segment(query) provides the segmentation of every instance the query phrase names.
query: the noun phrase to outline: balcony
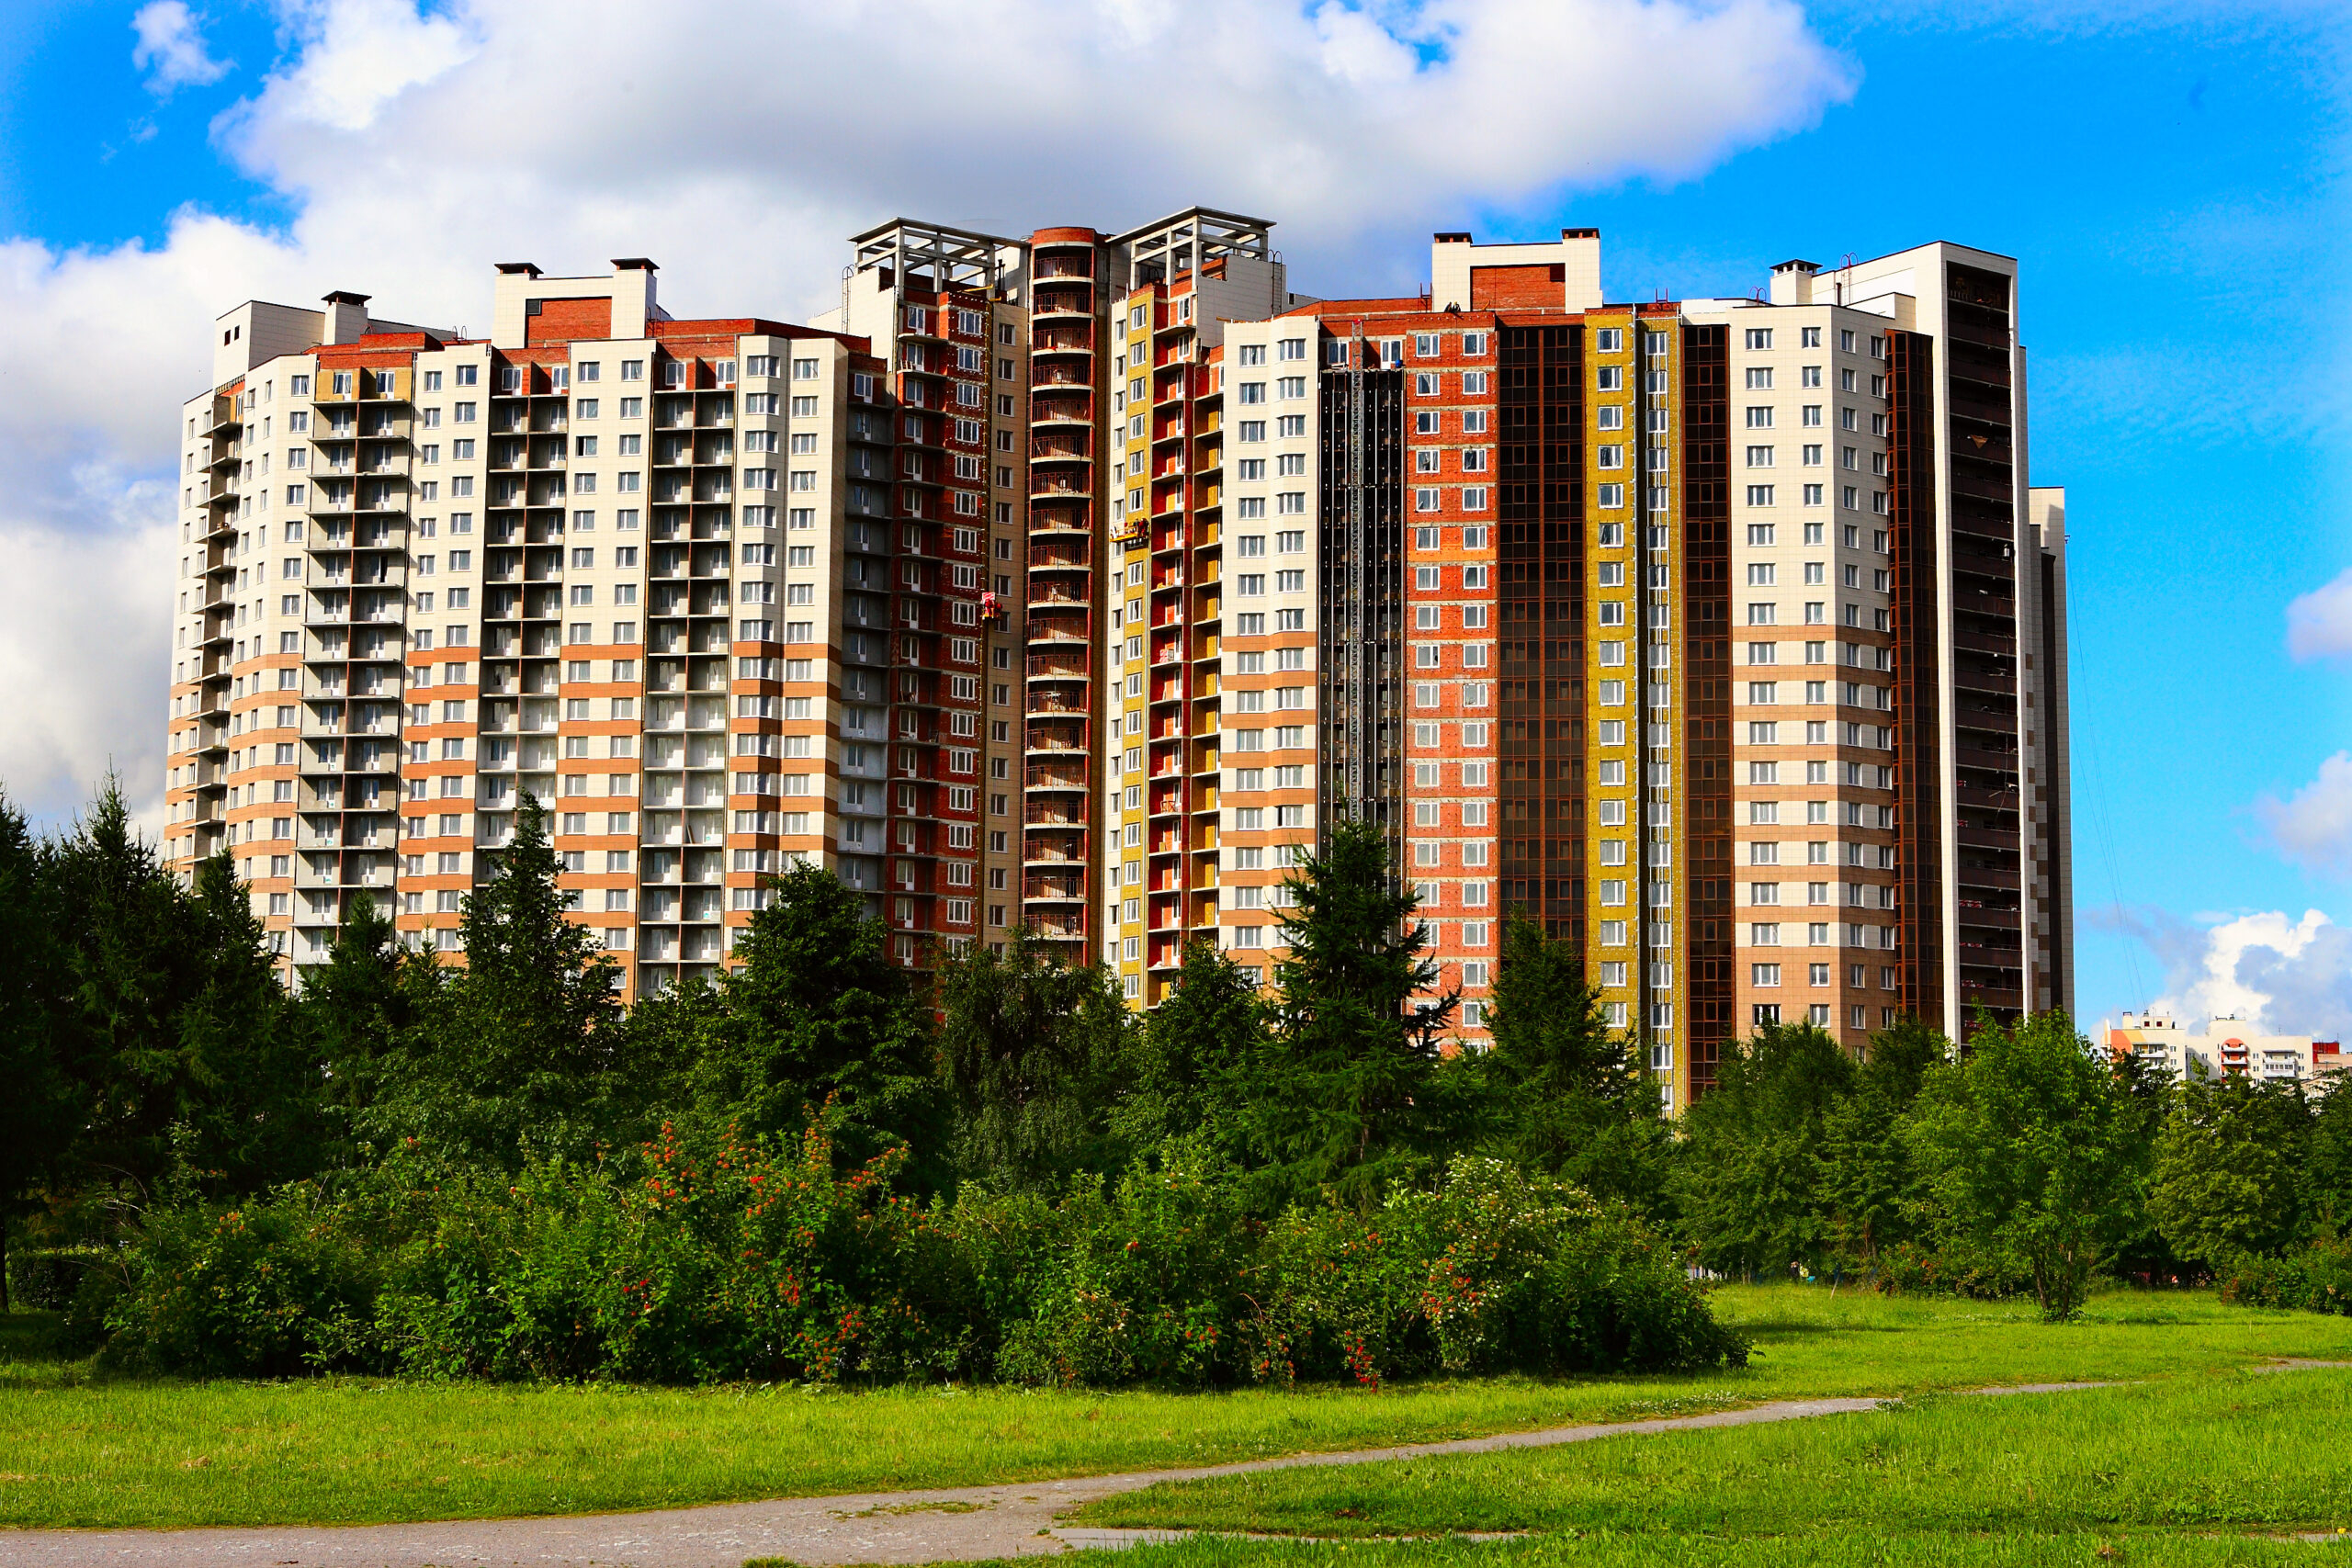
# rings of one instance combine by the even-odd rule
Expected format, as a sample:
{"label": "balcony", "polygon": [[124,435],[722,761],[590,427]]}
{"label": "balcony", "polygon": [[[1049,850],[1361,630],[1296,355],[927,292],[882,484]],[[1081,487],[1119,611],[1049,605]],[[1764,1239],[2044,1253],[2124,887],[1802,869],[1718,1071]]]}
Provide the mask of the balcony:
{"label": "balcony", "polygon": [[1050,355],[1092,353],[1094,346],[1091,326],[1061,325],[1043,329],[1035,333],[1032,341],[1032,354]]}

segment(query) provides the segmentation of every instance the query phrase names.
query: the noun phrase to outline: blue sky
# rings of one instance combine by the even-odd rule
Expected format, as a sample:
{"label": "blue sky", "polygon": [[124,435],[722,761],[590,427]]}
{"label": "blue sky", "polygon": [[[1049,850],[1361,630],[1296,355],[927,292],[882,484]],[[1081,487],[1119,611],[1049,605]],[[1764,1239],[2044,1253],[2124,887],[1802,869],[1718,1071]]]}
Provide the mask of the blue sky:
{"label": "blue sky", "polygon": [[[751,135],[588,163],[562,136],[452,109],[472,72],[579,73],[513,0],[420,21],[401,0],[286,0],[277,8],[220,1],[190,11],[176,66],[133,62],[135,6],[79,0],[17,16],[0,41],[0,236],[28,243],[56,299],[71,298],[77,254],[96,276],[150,262],[210,311],[255,293],[311,299],[379,257],[368,287],[451,301],[410,319],[480,316],[479,273],[517,243],[558,265],[660,247],[672,288],[751,277],[787,303],[822,299],[842,235],[866,218],[906,209],[971,223],[1068,220],[1067,180],[1094,222],[1133,221],[1176,179],[1189,199],[1265,209],[1279,220],[1297,286],[1319,292],[1419,281],[1430,227],[1473,226],[1483,240],[1597,223],[1611,294],[1747,292],[1778,259],[1867,255],[1939,237],[2018,255],[2023,265],[2023,334],[2033,357],[2032,477],[2069,489],[2081,1011],[2087,1021],[2165,994],[2185,1010],[2273,998],[2273,1026],[2340,1030],[2352,1016],[2341,921],[2352,920],[2352,766],[2327,785],[2324,763],[2346,750],[2352,593],[2316,602],[2318,657],[2290,656],[2287,609],[2352,567],[2346,508],[2352,416],[2352,199],[2346,199],[2346,19],[2333,7],[2019,6],[1795,7],[1753,0],[1683,17],[1692,54],[1721,55],[1735,22],[1786,51],[1788,87],[1728,82],[1686,95],[1645,72],[1580,75],[1573,31],[1524,102],[1536,135],[1558,138],[1555,165],[1403,169],[1392,188],[1436,185],[1393,212],[1374,182],[1325,176],[1294,222],[1281,182],[1228,150],[1175,172],[1153,169],[1135,194],[1100,170],[994,165],[988,179],[888,139],[831,148],[785,133],[740,164]],[[1186,13],[1227,39],[1260,29],[1373,102],[1384,72],[1430,73],[1476,52],[1474,13],[1507,13],[1519,0],[1283,12],[1218,0]],[[13,525],[130,547],[170,452],[96,411],[58,431],[34,490],[51,497]],[[486,135],[520,141],[500,175],[517,195],[493,217],[425,211],[417,231],[458,259],[448,277],[336,194],[336,159],[394,192],[460,159]],[[146,741],[0,718],[0,765],[17,795],[53,818],[73,800],[21,783],[30,756],[62,779]],[[723,202],[777,213],[767,253],[695,270],[693,211],[665,192],[723,165]],[[749,0],[728,3],[858,67],[893,70],[885,5],[864,13],[862,39]],[[1465,107],[1464,141],[1508,140],[1519,105]],[[1598,28],[1634,13],[1633,0],[1563,0],[1546,10]],[[1129,17],[1090,45],[1097,65],[1132,41]],[[623,137],[634,115],[631,83],[612,112]],[[30,284],[11,308],[53,311]]]}

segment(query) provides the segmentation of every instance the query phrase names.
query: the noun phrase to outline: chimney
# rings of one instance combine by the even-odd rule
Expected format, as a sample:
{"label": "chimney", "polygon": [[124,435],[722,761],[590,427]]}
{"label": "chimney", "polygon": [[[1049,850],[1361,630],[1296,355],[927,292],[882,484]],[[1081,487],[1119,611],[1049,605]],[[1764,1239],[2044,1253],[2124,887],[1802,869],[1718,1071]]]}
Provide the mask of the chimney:
{"label": "chimney", "polygon": [[322,327],[322,342],[329,344],[338,344],[356,342],[366,332],[368,320],[367,307],[370,296],[338,289],[323,297],[326,307]]}
{"label": "chimney", "polygon": [[1564,308],[1572,311],[1596,310],[1605,302],[1600,279],[1600,233],[1599,228],[1564,228],[1561,231],[1561,250],[1563,264]]}
{"label": "chimney", "polygon": [[1771,270],[1770,295],[1770,302],[1775,305],[1804,305],[1812,303],[1815,279],[1820,269],[1819,265],[1807,260],[1792,259],[1776,265]]}
{"label": "chimney", "polygon": [[617,340],[644,337],[649,321],[660,320],[656,299],[656,264],[647,257],[614,258],[610,335]]}
{"label": "chimney", "polygon": [[520,347],[527,343],[527,315],[535,296],[534,285],[543,273],[536,265],[526,262],[496,264],[497,277],[494,285],[492,343],[501,348]]}

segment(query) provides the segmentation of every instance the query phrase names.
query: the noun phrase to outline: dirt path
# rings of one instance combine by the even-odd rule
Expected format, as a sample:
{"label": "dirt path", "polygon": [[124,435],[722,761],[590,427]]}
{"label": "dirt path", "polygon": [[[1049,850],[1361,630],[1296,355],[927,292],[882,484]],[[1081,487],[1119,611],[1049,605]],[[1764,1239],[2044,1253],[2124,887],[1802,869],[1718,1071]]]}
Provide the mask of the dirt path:
{"label": "dirt path", "polygon": [[1157,1533],[1052,1529],[1056,1517],[1081,1504],[1162,1482],[1295,1467],[1344,1465],[1578,1442],[1615,1436],[1747,1425],[1873,1410],[1883,1400],[1849,1398],[1781,1402],[1686,1417],[1577,1426],[1445,1442],[1018,1484],[781,1500],[616,1515],[333,1528],[232,1528],[173,1530],[0,1531],[0,1568],[739,1568],[748,1558],[780,1557],[812,1565],[974,1561],[1061,1551],[1072,1544],[1125,1544]]}

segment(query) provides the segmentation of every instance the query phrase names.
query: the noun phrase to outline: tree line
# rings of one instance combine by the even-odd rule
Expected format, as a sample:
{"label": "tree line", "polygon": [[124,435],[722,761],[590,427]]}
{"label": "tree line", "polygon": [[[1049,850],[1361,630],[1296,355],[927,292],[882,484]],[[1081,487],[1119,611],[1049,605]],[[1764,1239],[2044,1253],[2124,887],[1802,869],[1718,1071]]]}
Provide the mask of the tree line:
{"label": "tree line", "polygon": [[[1854,1279],[1884,1289],[2033,1293],[2052,1318],[2070,1315],[2099,1276],[2218,1280],[2244,1299],[2345,1311],[2352,1288],[2341,1228],[2352,1211],[2352,1098],[2232,1079],[2177,1083],[2090,1050],[2062,1015],[1975,1027],[1962,1050],[1915,1020],[1879,1033],[1860,1059],[1809,1026],[1767,1026],[1725,1051],[1716,1089],[1669,1121],[1634,1041],[1611,1031],[1577,953],[1524,919],[1506,921],[1484,1051],[1453,1050],[1454,1016],[1379,833],[1342,823],[1300,870],[1272,987],[1262,991],[1208,943],[1189,950],[1170,998],[1138,1016],[1102,965],[1065,966],[1027,938],[943,955],[926,976],[898,965],[857,896],[815,867],[776,878],[720,979],[621,1006],[592,934],[567,920],[544,812],[533,802],[460,915],[463,964],[405,950],[379,910],[356,899],[328,959],[289,992],[225,855],[182,886],[141,842],[110,786],[71,830],[44,839],[0,805],[0,1203],[11,1277],[92,1345],[155,1366],[289,1370],[327,1365],[671,1376],[935,1371],[1093,1379],[1400,1371],[1430,1366],[1714,1363],[1740,1353],[1682,1288],[1687,1269],[1720,1277]],[[1468,1247],[1539,1292],[1515,1307],[1432,1304],[1428,1284]]]}

